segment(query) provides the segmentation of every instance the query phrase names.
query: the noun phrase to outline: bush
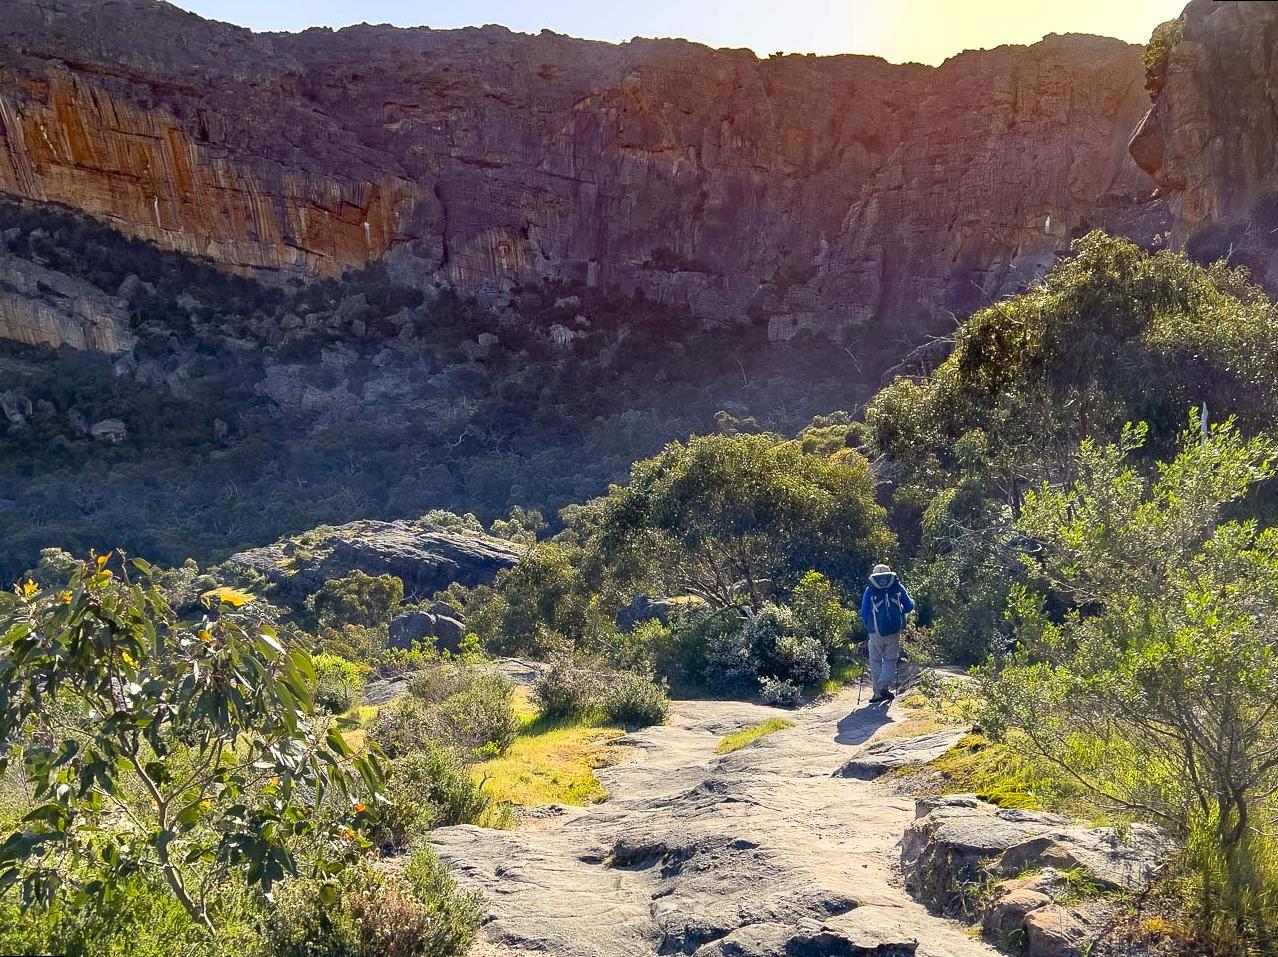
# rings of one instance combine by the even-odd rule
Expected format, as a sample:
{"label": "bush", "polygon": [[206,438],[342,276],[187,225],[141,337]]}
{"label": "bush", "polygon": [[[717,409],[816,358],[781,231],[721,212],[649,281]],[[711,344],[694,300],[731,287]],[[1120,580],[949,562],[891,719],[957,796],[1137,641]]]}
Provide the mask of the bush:
{"label": "bush", "polygon": [[313,658],[316,675],[314,699],[317,708],[332,714],[343,714],[361,702],[364,682],[363,671],[358,665],[339,656],[330,654],[319,654]]}
{"label": "bush", "polygon": [[237,957],[262,951],[261,913],[242,885],[225,885],[216,893],[217,935],[211,935],[188,915],[162,882],[138,874],[113,882],[110,892],[91,908],[72,910],[56,904],[49,908],[36,908],[22,912],[15,894],[0,898],[0,954],[73,954],[88,957],[171,957],[174,953],[189,957]]}
{"label": "bush", "polygon": [[752,693],[757,688],[760,660],[754,647],[745,635],[743,621],[735,613],[722,613],[712,616],[706,616],[699,625],[694,626],[694,633],[703,641],[701,679],[706,689],[721,693]]}
{"label": "bush", "polygon": [[489,806],[489,800],[466,766],[449,750],[428,746],[423,750],[410,752],[392,763],[383,793],[386,800],[379,813],[373,834],[374,839],[383,845],[398,850],[408,845],[416,835],[435,827],[477,823]]}
{"label": "bush", "polygon": [[843,604],[835,588],[827,578],[818,572],[812,571],[805,575],[791,592],[790,605],[797,625],[801,633],[820,642],[827,654],[848,644],[858,620],[856,614]]}
{"label": "bush", "polygon": [[[380,666],[393,653],[388,648],[388,625],[371,626],[348,624],[337,627],[325,625],[320,626],[318,647],[324,652],[363,664]],[[402,648],[393,651],[403,652]]]}
{"label": "bush", "polygon": [[534,684],[533,695],[540,714],[547,718],[579,717],[587,714],[597,707],[600,697],[600,675],[577,664],[569,654],[555,655],[539,674]]}
{"label": "bush", "polygon": [[609,675],[602,697],[601,706],[604,716],[611,722],[641,726],[657,725],[665,721],[669,708],[669,701],[664,684],[646,675],[622,672]]}
{"label": "bush", "polygon": [[800,687],[790,681],[764,677],[761,681],[760,699],[766,704],[781,707],[793,707],[798,705],[802,699],[802,692]]}
{"label": "bush", "polygon": [[483,914],[477,894],[460,892],[438,859],[424,847],[413,853],[401,877],[366,864],[351,868],[337,883],[323,883],[310,878],[288,882],[271,913],[268,935],[273,957],[456,957],[466,954]]}
{"label": "bush", "polygon": [[[1026,535],[1044,543],[1031,585],[1015,588],[1011,606],[1019,645],[999,672],[987,672],[988,711],[983,726],[1016,729],[1037,754],[1068,772],[1100,808],[1117,808],[1167,828],[1188,846],[1218,953],[1267,952],[1278,935],[1278,897],[1274,893],[1278,853],[1266,828],[1278,813],[1278,763],[1274,751],[1278,673],[1272,625],[1278,613],[1278,529],[1226,520],[1256,484],[1278,475],[1278,447],[1266,437],[1247,439],[1228,421],[1201,431],[1195,415],[1175,458],[1145,475],[1129,461],[1146,438],[1144,426],[1128,427],[1117,445],[1082,444],[1076,480],[1061,490],[1045,484],[1027,497],[1018,522]],[[1049,600],[1067,605],[1065,614],[1049,610]]]}
{"label": "bush", "polygon": [[513,740],[519,724],[512,702],[513,683],[502,674],[487,668],[452,662],[431,665],[416,674],[409,682],[409,693],[381,710],[369,736],[392,758],[434,746],[453,748],[468,758],[503,752]]}
{"label": "bush", "polygon": [[580,718],[599,717],[611,722],[643,726],[662,723],[668,714],[669,701],[664,684],[656,681],[650,676],[633,672],[596,670],[581,665],[568,655],[558,655],[539,674],[534,686],[534,697],[541,715],[546,718]]}
{"label": "bush", "polygon": [[366,756],[356,756],[326,722],[309,720],[312,671],[305,651],[285,647],[272,627],[237,609],[254,601],[251,594],[223,587],[204,594],[210,607],[199,620],[180,619],[149,579],[150,566],[138,559],[126,565],[106,554],[80,565],[62,590],[44,589],[27,580],[0,603],[0,685],[7,689],[0,713],[0,750],[29,783],[27,815],[0,830],[3,887],[17,886],[24,903],[93,913],[102,910],[121,881],[141,873],[212,934],[221,915],[210,910],[223,886],[247,886],[266,891],[297,869],[297,849],[305,846],[315,866],[340,869],[366,804],[359,797],[379,786],[380,768]]}
{"label": "bush", "polygon": [[388,703],[380,709],[368,733],[368,737],[388,758],[395,759],[416,752],[427,750],[438,744],[433,737],[428,709],[421,700],[411,696],[404,696]]}
{"label": "bush", "polygon": [[790,609],[769,603],[764,605],[754,617],[748,620],[743,631],[743,636],[760,662],[759,675],[791,682],[801,686],[823,682],[829,678],[829,664],[825,649],[819,639],[800,633],[799,621]]}

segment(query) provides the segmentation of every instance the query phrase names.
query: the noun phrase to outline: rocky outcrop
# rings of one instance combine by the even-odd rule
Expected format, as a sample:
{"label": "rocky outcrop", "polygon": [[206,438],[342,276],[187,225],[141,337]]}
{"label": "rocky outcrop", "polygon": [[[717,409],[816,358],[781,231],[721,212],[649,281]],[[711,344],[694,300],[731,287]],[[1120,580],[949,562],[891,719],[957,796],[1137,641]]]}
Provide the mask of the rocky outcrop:
{"label": "rocky outcrop", "polygon": [[441,530],[426,523],[410,521],[385,522],[365,520],[333,528],[316,529],[297,539],[285,540],[231,556],[230,563],[258,573],[278,586],[281,598],[294,602],[316,591],[325,581],[344,577],[357,569],[369,575],[389,574],[402,579],[407,598],[427,597],[457,582],[468,587],[489,583],[500,570],[515,565],[522,552],[509,542],[472,530]]}
{"label": "rocky outcrop", "polygon": [[1097,225],[1146,239],[1164,226],[1163,212],[1123,145],[1146,105],[1138,47],[1092,36],[1052,36],[1034,45],[964,53],[935,68],[856,56],[768,58],[669,40],[606,44],[487,28],[447,31],[364,26],[259,36],[148,0],[9,0],[0,29],[0,192],[68,204],[108,220],[127,233],[242,269],[288,269],[324,275],[384,259],[399,279],[486,291],[545,276],[636,291],[709,319],[766,321],[774,338],[877,321],[908,332],[959,314],[1039,274],[1077,233]]}
{"label": "rocky outcrop", "polygon": [[837,776],[869,780],[873,780],[890,771],[924,764],[943,755],[956,745],[969,732],[970,728],[959,727],[943,729],[913,737],[887,738],[873,742],[859,749],[859,753],[836,771]]}
{"label": "rocky outcrop", "polygon": [[[907,888],[925,904],[944,913],[979,914],[984,929],[997,943],[1018,943],[1029,957],[1083,957],[1110,923],[1104,894],[1145,889],[1174,849],[1166,834],[1147,825],[1132,824],[1122,833],[1112,828],[1086,828],[1060,815],[998,807],[967,794],[919,800],[916,820],[906,831],[901,843],[901,862]],[[1078,884],[1083,884],[1093,897],[1079,901]],[[1074,882],[1061,876],[1068,871]]]}
{"label": "rocky outcrop", "polygon": [[[668,725],[645,729],[616,740],[626,755],[620,763],[597,772],[609,799],[588,809],[547,808],[530,827],[512,831],[462,826],[432,830],[430,840],[461,883],[484,892],[489,915],[476,949],[488,957],[510,957],[538,953],[569,957],[637,957],[691,953],[701,957],[907,957],[993,957],[997,952],[956,923],[931,914],[903,890],[893,867],[894,847],[911,820],[912,805],[876,783],[834,776],[852,750],[840,741],[863,741],[898,716],[875,706],[853,710],[856,694],[846,691],[834,699],[798,713],[728,701],[675,701]],[[714,750],[725,734],[783,715],[794,727],[721,757]]]}
{"label": "rocky outcrop", "polygon": [[68,346],[75,349],[116,353],[133,347],[133,338],[128,329],[128,307],[123,300],[109,296],[89,283],[6,253],[0,245],[0,337],[31,345]]}
{"label": "rocky outcrop", "polygon": [[1251,267],[1274,290],[1278,281],[1278,120],[1273,89],[1278,77],[1278,5],[1260,2],[1194,0],[1184,9],[1181,39],[1170,49],[1154,87],[1155,103],[1134,134],[1130,146],[1133,157],[1169,198],[1175,215],[1172,241],[1203,260],[1224,257]]}

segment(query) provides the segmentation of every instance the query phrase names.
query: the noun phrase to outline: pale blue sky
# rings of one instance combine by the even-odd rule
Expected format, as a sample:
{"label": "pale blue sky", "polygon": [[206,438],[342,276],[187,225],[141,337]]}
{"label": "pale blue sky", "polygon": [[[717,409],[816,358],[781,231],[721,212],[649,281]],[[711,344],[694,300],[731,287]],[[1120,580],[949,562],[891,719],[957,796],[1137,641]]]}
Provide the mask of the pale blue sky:
{"label": "pale blue sky", "polygon": [[544,27],[577,37],[621,41],[637,36],[680,36],[717,46],[750,47],[762,56],[772,52],[873,53],[896,62],[908,60],[935,63],[964,49],[1033,42],[1047,33],[1081,32],[1103,34],[1143,44],[1156,24],[1179,14],[1186,0],[643,0],[634,3],[609,0],[340,0],[177,0],[178,5],[207,17],[236,23],[258,30],[298,30],[319,25],[338,27],[361,22],[444,28],[497,22],[517,31],[535,33]]}

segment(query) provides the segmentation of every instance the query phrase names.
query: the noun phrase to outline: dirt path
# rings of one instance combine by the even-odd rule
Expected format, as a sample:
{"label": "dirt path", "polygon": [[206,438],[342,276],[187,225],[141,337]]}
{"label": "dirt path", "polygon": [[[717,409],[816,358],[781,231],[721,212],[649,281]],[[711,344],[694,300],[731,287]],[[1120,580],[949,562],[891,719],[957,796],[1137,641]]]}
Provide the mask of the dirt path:
{"label": "dirt path", "polygon": [[[850,690],[826,705],[795,713],[737,702],[675,702],[669,724],[624,737],[633,750],[624,762],[599,772],[611,798],[587,811],[567,811],[559,823],[528,830],[492,831],[466,826],[437,830],[432,836],[440,855],[454,864],[460,880],[485,892],[491,915],[475,954],[490,957],[535,953],[579,957],[613,957],[666,954],[730,957],[852,955],[964,957],[997,953],[957,924],[931,915],[901,889],[896,873],[896,843],[914,815],[912,803],[879,784],[832,776],[875,731],[896,717],[879,707],[854,709],[856,693]],[[779,715],[797,723],[726,757],[713,754],[722,735]]]}

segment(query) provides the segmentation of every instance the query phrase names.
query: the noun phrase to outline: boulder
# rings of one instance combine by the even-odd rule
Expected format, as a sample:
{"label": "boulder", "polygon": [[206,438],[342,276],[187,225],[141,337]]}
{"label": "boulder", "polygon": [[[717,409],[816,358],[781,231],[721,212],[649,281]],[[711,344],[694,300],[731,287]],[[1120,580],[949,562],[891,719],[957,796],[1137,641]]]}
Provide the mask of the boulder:
{"label": "boulder", "polygon": [[1146,886],[1173,849],[1171,840],[1161,830],[1141,824],[1130,825],[1125,837],[1113,828],[1085,828],[1060,815],[994,806],[968,794],[919,801],[915,810],[919,816],[902,837],[901,864],[908,888],[925,903],[944,911],[958,911],[969,902],[970,893],[994,879],[1049,866],[1082,867],[1095,882],[1111,889],[1136,890]]}
{"label": "boulder", "polygon": [[1023,931],[1026,917],[1031,911],[1052,904],[1052,898],[1043,893],[1027,889],[1017,889],[997,897],[984,913],[982,920],[982,931],[1001,942],[1007,942],[1019,932]]}
{"label": "boulder", "polygon": [[[461,529],[442,530],[426,521],[385,522],[366,520],[331,529],[236,554],[229,560],[234,564],[257,571],[279,586],[280,598],[298,604],[329,579],[342,578],[357,569],[371,575],[389,574],[402,579],[408,600],[426,598],[456,582],[469,587],[490,583],[498,572],[517,563],[522,551],[510,542],[476,531]],[[447,618],[456,615],[450,608]]]}
{"label": "boulder", "polygon": [[666,624],[672,615],[678,610],[701,604],[701,600],[692,596],[670,597],[656,597],[639,595],[632,598],[628,605],[621,609],[616,616],[617,627],[623,631],[629,632],[640,623],[655,620]]}
{"label": "boulder", "polygon": [[26,423],[27,418],[31,416],[33,409],[31,399],[10,389],[0,393],[0,411],[11,424],[20,426]]}
{"label": "boulder", "polygon": [[396,615],[390,622],[388,636],[388,647],[399,649],[411,648],[415,642],[433,636],[435,625],[435,616],[428,612],[412,610]]}
{"label": "boulder", "polygon": [[94,423],[90,429],[91,436],[96,440],[113,443],[124,441],[127,437],[127,429],[125,423],[118,419],[105,419]]}
{"label": "boulder", "polygon": [[435,621],[434,636],[437,650],[455,653],[460,651],[465,632],[465,625],[456,618],[436,614]]}
{"label": "boulder", "polygon": [[74,434],[78,437],[82,438],[88,436],[90,428],[87,420],[82,413],[77,410],[71,410],[68,414],[68,422]]}
{"label": "boulder", "polygon": [[[389,647],[408,649],[417,641],[432,639],[435,649],[439,651],[458,652],[465,634],[465,625],[453,615],[450,606],[445,606],[450,614],[442,614],[435,611],[410,610],[397,615],[390,623],[388,641]],[[436,603],[433,607],[438,607],[443,603]]]}
{"label": "boulder", "polygon": [[951,749],[969,732],[969,728],[959,727],[946,729],[912,738],[890,738],[874,742],[863,748],[836,772],[836,776],[871,780],[891,770],[911,765],[923,764],[941,756]]}
{"label": "boulder", "polygon": [[1029,910],[1023,921],[1026,938],[1026,957],[1080,957],[1091,952],[1093,944],[1102,928],[1089,918],[1084,909],[1062,906],[1057,903]]}
{"label": "boulder", "polygon": [[145,294],[150,294],[155,292],[156,287],[150,283],[143,281],[135,274],[130,274],[121,282],[116,294],[117,298],[129,303],[133,304]]}
{"label": "boulder", "polygon": [[918,801],[915,822],[907,829],[901,843],[901,860],[907,888],[931,908],[953,914],[977,915],[984,932],[1002,945],[1014,944],[1028,957],[1079,957],[1090,950],[1109,923],[1113,906],[1103,899],[1066,904],[1071,888],[1059,870],[1082,870],[1093,883],[1103,890],[1136,891],[1146,886],[1175,849],[1167,835],[1155,828],[1133,823],[1123,835],[1111,828],[1087,828],[1055,814],[999,808],[968,794]]}

